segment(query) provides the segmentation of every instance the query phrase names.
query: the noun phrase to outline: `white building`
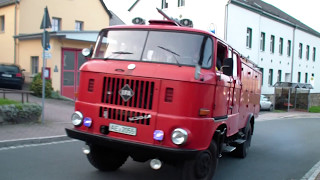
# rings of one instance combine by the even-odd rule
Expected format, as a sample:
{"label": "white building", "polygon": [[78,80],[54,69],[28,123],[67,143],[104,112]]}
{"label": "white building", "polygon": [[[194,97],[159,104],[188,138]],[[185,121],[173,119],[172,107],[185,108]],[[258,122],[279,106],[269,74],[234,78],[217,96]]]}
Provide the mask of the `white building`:
{"label": "white building", "polygon": [[[314,88],[310,93],[320,93],[320,72],[315,70],[320,68],[320,57],[317,52],[320,51],[320,33],[319,33],[275,7],[260,0],[204,0],[200,1],[192,0],[133,0],[122,10],[126,11],[126,15],[123,20],[130,25],[132,17],[140,17],[146,19],[160,19],[163,17],[155,11],[156,6],[161,9],[170,16],[179,19],[191,19],[195,28],[210,30],[214,29],[215,33],[227,41],[232,46],[259,66],[263,72],[262,94],[274,94],[274,84],[279,81],[286,82],[291,82],[310,83],[311,77],[314,77]],[[106,0],[112,3],[113,0]]]}

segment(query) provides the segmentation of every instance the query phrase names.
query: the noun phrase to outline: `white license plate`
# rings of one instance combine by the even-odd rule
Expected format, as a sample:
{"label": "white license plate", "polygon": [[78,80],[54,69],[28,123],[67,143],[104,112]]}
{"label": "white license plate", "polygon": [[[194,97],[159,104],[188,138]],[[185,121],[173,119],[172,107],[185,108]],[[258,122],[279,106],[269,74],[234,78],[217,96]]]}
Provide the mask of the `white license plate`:
{"label": "white license plate", "polygon": [[124,134],[135,136],[136,136],[137,132],[137,129],[134,127],[125,126],[111,123],[109,125],[109,131],[115,132],[119,133]]}
{"label": "white license plate", "polygon": [[12,77],[12,75],[10,74],[2,74],[3,77]]}

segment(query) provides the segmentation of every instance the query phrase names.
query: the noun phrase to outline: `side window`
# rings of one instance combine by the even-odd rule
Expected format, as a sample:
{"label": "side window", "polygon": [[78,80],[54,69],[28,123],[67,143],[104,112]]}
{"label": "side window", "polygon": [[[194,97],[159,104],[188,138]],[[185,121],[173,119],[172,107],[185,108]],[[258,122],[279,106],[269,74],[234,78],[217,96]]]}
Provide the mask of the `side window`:
{"label": "side window", "polygon": [[222,65],[223,65],[223,61],[226,57],[227,49],[227,47],[221,44],[218,44],[217,50],[216,65],[216,70],[220,70]]}
{"label": "side window", "polygon": [[233,70],[233,75],[234,77],[238,76],[238,57],[239,57],[237,53],[234,52],[233,55],[233,67],[234,65]]}

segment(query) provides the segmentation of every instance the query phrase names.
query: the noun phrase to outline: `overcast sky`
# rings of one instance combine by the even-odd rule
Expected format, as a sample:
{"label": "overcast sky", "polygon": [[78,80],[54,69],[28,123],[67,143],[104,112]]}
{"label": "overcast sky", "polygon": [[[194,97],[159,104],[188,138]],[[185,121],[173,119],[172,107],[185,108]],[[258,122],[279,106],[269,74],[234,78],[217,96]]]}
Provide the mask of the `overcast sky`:
{"label": "overcast sky", "polygon": [[263,0],[263,1],[273,5],[274,6],[280,9],[293,17],[299,20],[303,23],[317,31],[320,32],[320,0]]}
{"label": "overcast sky", "polygon": [[[280,9],[293,17],[299,20],[303,23],[317,31],[320,32],[320,0],[263,0],[263,1],[273,5],[274,6]],[[124,10],[124,4],[128,3],[128,7],[129,7],[137,0],[124,0],[126,1],[120,0],[122,1],[116,0],[104,0],[110,9],[114,11],[116,13],[120,13],[123,14],[120,12],[127,13],[122,11],[118,12],[118,11],[114,9],[123,9],[124,11],[128,10],[126,6]],[[120,18],[122,16],[119,14]]]}

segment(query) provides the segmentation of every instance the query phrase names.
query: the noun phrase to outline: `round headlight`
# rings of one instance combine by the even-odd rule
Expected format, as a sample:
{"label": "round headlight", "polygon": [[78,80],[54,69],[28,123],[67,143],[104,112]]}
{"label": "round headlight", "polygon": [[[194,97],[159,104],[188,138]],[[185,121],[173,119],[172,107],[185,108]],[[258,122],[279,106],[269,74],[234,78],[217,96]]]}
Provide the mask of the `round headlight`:
{"label": "round headlight", "polygon": [[174,144],[178,145],[182,145],[186,143],[188,138],[188,134],[186,130],[179,128],[176,129],[172,132],[171,139]]}
{"label": "round headlight", "polygon": [[77,126],[81,125],[81,124],[83,120],[83,116],[81,112],[77,111],[73,113],[71,117],[72,123],[73,125]]}

